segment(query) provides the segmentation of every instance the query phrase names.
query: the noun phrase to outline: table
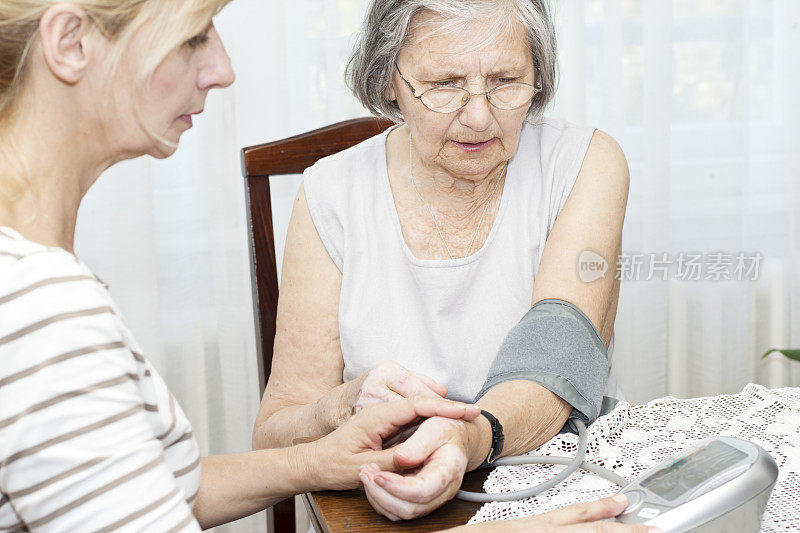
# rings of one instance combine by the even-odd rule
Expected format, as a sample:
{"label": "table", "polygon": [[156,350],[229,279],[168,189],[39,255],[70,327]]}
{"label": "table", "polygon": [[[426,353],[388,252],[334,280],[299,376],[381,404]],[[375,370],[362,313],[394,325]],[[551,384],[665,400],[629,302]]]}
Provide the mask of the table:
{"label": "table", "polygon": [[[777,533],[800,530],[800,436],[800,388],[769,389],[749,383],[739,394],[683,399],[667,397],[636,406],[621,401],[611,413],[599,418],[588,430],[590,452],[586,459],[602,463],[627,479],[633,479],[649,467],[709,436],[724,435],[741,438],[757,443],[773,456],[779,468],[779,477],[766,508],[761,525],[762,533]],[[571,503],[594,500],[615,493],[618,487],[598,477],[579,471],[568,480],[534,499],[485,506],[454,500],[428,516],[409,522],[393,523],[374,512],[361,491],[312,493],[303,497],[319,533],[374,531],[385,533],[404,531],[434,531],[464,524],[471,519],[476,522],[515,518],[548,511]],[[498,467],[490,476],[487,470],[465,476],[464,487],[469,490],[500,492],[529,487],[552,477],[553,472],[543,467]],[[560,434],[536,450],[535,454],[571,456],[577,446],[577,435]]]}
{"label": "table", "polygon": [[[363,490],[351,490],[349,491],[324,491],[304,494],[302,498],[312,523],[318,533],[328,533],[378,531],[382,533],[407,532],[422,532],[437,531],[465,524],[475,514],[482,504],[454,499],[430,514],[415,520],[397,522],[393,522],[375,512],[367,500]],[[463,486],[466,490],[481,491],[490,469],[470,473],[465,476]]]}

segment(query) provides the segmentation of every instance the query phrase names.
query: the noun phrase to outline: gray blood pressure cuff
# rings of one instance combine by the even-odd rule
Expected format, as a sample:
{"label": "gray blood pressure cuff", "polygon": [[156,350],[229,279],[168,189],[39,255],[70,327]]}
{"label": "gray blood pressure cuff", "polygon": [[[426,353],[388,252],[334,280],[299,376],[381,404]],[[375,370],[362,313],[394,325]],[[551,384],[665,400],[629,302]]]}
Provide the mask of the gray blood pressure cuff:
{"label": "gray blood pressure cuff", "polygon": [[603,394],[608,377],[609,365],[607,349],[597,330],[587,316],[571,303],[556,299],[547,299],[536,303],[515,327],[510,330],[502,344],[490,369],[486,382],[477,396],[476,401],[495,385],[512,380],[526,380],[536,382],[571,404],[574,408],[570,418],[580,418],[589,424],[599,416],[603,400]]}

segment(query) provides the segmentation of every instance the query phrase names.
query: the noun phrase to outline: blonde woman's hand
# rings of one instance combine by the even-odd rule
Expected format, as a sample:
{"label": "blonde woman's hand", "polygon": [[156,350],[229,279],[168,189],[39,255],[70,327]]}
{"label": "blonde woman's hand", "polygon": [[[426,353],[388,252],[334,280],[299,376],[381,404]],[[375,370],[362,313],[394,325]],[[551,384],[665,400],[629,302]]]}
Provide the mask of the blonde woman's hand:
{"label": "blonde woman's hand", "polygon": [[619,515],[627,505],[627,500],[623,495],[619,499],[615,496],[589,502],[574,504],[546,513],[518,519],[487,522],[452,529],[440,533],[500,533],[517,532],[542,533],[661,533],[661,529],[649,527],[641,524],[624,524],[605,520]]}
{"label": "blonde woman's hand", "polygon": [[416,420],[434,417],[444,420],[473,420],[481,414],[477,407],[436,397],[419,396],[414,398],[372,405],[355,414],[342,426],[328,435],[307,445],[304,461],[310,476],[317,481],[313,484],[321,489],[341,490],[359,487],[359,471],[364,464],[374,464],[387,471],[395,470],[400,467],[395,462],[394,449],[383,450],[383,442]]}

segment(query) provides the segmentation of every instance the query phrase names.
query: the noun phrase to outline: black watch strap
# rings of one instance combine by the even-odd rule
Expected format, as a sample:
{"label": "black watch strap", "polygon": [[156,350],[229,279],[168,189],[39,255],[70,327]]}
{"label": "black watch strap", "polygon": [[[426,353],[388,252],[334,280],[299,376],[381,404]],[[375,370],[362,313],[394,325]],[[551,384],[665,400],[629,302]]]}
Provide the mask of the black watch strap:
{"label": "black watch strap", "polygon": [[502,453],[504,442],[503,427],[496,417],[484,410],[481,410],[481,415],[485,417],[490,423],[492,431],[492,441],[490,450],[488,456],[478,468],[482,468],[491,467],[494,462]]}

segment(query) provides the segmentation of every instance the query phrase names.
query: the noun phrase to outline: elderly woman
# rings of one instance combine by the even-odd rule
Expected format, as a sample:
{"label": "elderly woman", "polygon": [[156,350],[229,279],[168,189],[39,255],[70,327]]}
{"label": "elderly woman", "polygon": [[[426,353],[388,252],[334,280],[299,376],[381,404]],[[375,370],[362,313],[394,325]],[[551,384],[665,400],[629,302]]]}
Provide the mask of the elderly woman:
{"label": "elderly woman", "polygon": [[391,519],[411,518],[431,511],[456,493],[464,473],[503,456],[528,452],[561,431],[570,416],[590,422],[600,414],[604,390],[616,393],[607,351],[612,335],[620,283],[610,274],[585,283],[577,269],[582,252],[613,266],[619,252],[629,179],[625,158],[615,140],[600,131],[541,116],[555,89],[556,54],[553,27],[544,0],[374,0],[347,72],[352,90],[370,111],[401,122],[384,133],[308,168],[295,202],[285,250],[273,368],[253,435],[255,447],[287,446],[297,439],[327,435],[366,405],[412,396],[441,396],[480,403],[485,415],[471,421],[428,419],[395,451],[398,473],[365,466],[361,478],[374,508]]}

